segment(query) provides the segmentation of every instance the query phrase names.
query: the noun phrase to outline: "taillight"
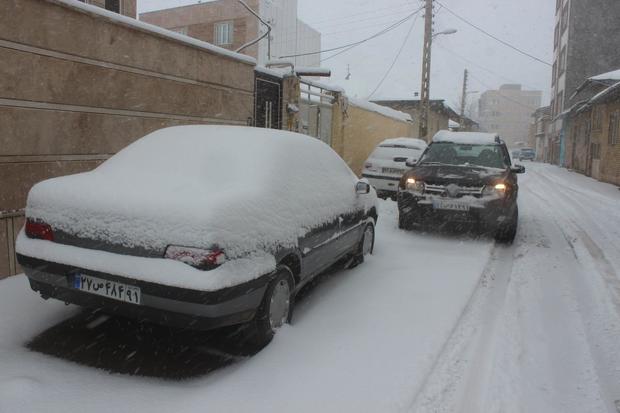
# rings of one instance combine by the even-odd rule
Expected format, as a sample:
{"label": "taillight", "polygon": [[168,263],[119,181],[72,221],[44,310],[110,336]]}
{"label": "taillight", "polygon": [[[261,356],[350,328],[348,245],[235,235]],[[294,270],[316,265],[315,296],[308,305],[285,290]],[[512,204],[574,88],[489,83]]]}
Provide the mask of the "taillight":
{"label": "taillight", "polygon": [[165,258],[171,259],[183,262],[196,268],[201,269],[211,269],[223,264],[226,260],[225,254],[220,248],[204,249],[171,245],[167,247],[165,254]]}
{"label": "taillight", "polygon": [[30,219],[27,219],[25,227],[25,231],[26,235],[30,238],[46,240],[53,241],[54,238],[53,231],[50,225],[43,222]]}

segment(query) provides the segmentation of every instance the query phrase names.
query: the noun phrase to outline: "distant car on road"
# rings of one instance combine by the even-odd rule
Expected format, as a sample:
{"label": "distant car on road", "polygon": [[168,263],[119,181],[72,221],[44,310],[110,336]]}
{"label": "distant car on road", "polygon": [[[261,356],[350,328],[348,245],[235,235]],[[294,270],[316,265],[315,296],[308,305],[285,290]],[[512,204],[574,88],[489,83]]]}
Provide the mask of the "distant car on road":
{"label": "distant car on road", "polygon": [[536,153],[535,155],[535,150],[531,148],[522,148],[519,153],[518,157],[519,161],[527,160],[532,161],[536,160],[535,159]]}
{"label": "distant car on road", "polygon": [[395,199],[398,188],[398,183],[403,174],[409,169],[408,163],[411,165],[416,163],[421,155],[427,147],[427,143],[421,139],[409,138],[391,138],[383,141],[377,146],[366,161],[364,165],[362,176],[365,177],[376,190],[379,197],[384,198],[391,197]]}
{"label": "distant car on road", "polygon": [[367,182],[359,180],[340,157],[321,141],[299,134],[268,129],[224,126],[182,126],[159,130],[135,142],[90,172],[47,180],[34,186],[29,193],[26,212],[26,224],[17,241],[18,260],[29,279],[31,288],[43,296],[153,322],[196,329],[206,329],[249,322],[251,336],[258,345],[267,343],[278,328],[290,318],[295,294],[314,277],[339,261],[347,261],[349,266],[359,264],[373,249],[377,213],[375,192]]}
{"label": "distant car on road", "polygon": [[517,174],[525,172],[522,166],[512,166],[509,154],[505,144],[498,136],[493,134],[439,131],[417,165],[403,176],[400,182],[398,195],[399,227],[405,229],[431,224],[440,225],[449,222],[461,222],[472,223],[480,228],[493,231],[497,241],[510,242],[515,238],[518,222],[518,210],[517,201],[518,191]]}

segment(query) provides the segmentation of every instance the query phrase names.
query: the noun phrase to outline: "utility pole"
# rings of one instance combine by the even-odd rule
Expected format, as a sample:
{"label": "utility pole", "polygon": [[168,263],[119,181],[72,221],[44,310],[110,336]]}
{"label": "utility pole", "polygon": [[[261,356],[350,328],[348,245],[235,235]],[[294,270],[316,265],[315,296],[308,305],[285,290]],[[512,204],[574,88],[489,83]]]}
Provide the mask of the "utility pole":
{"label": "utility pole", "polygon": [[464,126],[465,110],[467,94],[468,82],[468,71],[466,68],[464,71],[463,85],[461,101],[460,116],[461,129]]}
{"label": "utility pole", "polygon": [[421,99],[420,102],[419,127],[419,138],[429,141],[428,130],[428,122],[430,111],[430,82],[431,60],[431,51],[433,32],[433,0],[424,0],[426,4],[425,7],[425,25],[422,67]]}

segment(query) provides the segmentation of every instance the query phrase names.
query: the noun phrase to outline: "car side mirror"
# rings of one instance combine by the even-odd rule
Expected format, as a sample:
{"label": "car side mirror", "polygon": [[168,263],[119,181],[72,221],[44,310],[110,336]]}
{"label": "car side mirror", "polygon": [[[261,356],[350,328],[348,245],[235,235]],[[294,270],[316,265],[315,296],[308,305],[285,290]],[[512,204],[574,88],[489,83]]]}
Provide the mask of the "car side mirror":
{"label": "car side mirror", "polygon": [[355,188],[357,194],[368,194],[370,191],[370,184],[364,181],[358,181]]}
{"label": "car side mirror", "polygon": [[416,166],[418,161],[417,160],[417,159],[412,158],[408,158],[406,161],[406,166],[412,168]]}
{"label": "car side mirror", "polygon": [[511,171],[518,174],[522,174],[525,173],[525,167],[521,165],[516,165],[512,167],[511,166]]}

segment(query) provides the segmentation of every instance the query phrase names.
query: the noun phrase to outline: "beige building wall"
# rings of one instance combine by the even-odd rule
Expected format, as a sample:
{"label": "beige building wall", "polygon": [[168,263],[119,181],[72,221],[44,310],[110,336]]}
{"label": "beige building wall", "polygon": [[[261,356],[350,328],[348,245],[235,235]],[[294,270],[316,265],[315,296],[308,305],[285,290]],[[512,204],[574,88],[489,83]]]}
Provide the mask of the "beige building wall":
{"label": "beige building wall", "polygon": [[349,104],[344,114],[341,110],[341,105],[335,104],[332,131],[332,147],[347,163],[354,172],[360,177],[364,163],[370,154],[379,143],[385,139],[399,137],[412,137],[412,123],[390,117]]}
{"label": "beige building wall", "polygon": [[242,60],[216,53],[204,48],[154,33],[135,25],[121,22],[53,0],[5,0],[0,3],[0,123],[0,264],[0,277],[7,275],[6,269],[13,267],[12,238],[22,222],[12,216],[24,207],[28,191],[34,183],[52,177],[80,172],[91,169],[128,144],[154,130],[164,127],[183,124],[245,124],[253,115],[253,62],[246,57]]}

